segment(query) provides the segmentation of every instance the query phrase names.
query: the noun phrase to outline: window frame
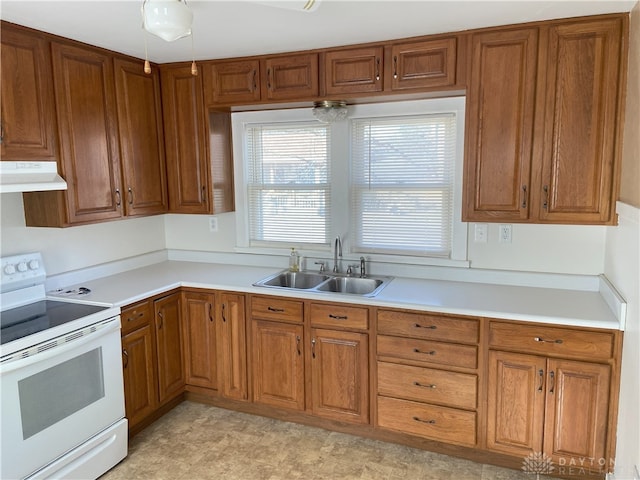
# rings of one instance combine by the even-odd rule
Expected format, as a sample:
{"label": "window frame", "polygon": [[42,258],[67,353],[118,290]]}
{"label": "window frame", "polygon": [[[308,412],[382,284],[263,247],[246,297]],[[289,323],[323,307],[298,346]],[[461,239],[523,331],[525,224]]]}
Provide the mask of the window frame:
{"label": "window frame", "polygon": [[[329,258],[332,253],[333,239],[339,235],[342,240],[344,258],[364,256],[370,261],[379,263],[440,266],[468,267],[467,253],[468,233],[467,223],[461,221],[465,112],[465,96],[370,104],[350,105],[347,119],[331,124],[331,171],[332,175],[331,202],[333,208],[328,245],[312,247],[291,244],[287,247],[302,248],[302,254],[308,257]],[[451,111],[457,115],[456,146],[456,156],[454,168],[454,185],[451,251],[450,257],[420,256],[371,253],[360,253],[352,251],[350,239],[350,219],[352,191],[350,186],[351,162],[345,162],[339,159],[351,158],[351,119],[360,118],[427,114]],[[245,124],[309,121],[314,119],[310,108],[293,108],[293,109],[232,112],[232,126],[236,214],[236,252],[269,255],[289,255],[289,249],[275,246],[249,246],[249,226],[246,154],[244,144]],[[338,205],[349,205],[349,208],[337,208]]]}

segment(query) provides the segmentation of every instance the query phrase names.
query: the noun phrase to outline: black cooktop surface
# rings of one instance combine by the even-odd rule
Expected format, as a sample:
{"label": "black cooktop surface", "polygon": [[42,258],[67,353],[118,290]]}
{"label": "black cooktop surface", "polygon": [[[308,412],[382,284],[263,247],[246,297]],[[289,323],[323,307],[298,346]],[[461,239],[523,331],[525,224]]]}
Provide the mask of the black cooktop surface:
{"label": "black cooktop surface", "polygon": [[4,344],[84,317],[104,310],[109,307],[99,306],[49,300],[44,300],[8,310],[0,313],[0,344]]}

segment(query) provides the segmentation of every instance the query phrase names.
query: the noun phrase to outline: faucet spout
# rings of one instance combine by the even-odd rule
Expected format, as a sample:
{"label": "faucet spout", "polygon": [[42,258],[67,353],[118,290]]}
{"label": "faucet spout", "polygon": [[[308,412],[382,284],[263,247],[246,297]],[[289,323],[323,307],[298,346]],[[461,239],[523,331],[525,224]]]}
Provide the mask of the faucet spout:
{"label": "faucet spout", "polygon": [[338,274],[340,270],[339,265],[339,257],[341,260],[342,256],[342,245],[340,236],[337,236],[335,240],[334,247],[334,261],[333,272]]}
{"label": "faucet spout", "polygon": [[361,278],[365,278],[367,276],[366,265],[366,260],[364,256],[361,256],[360,259],[360,276]]}

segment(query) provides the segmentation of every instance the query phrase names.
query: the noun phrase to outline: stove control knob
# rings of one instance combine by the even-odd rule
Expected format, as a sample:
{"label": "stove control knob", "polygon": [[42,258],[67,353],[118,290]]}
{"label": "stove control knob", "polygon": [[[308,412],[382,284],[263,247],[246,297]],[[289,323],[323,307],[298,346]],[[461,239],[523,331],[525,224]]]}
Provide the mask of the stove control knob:
{"label": "stove control knob", "polygon": [[14,264],[7,264],[4,268],[4,273],[8,275],[11,275],[16,273],[16,268]]}
{"label": "stove control knob", "polygon": [[29,269],[32,270],[38,270],[40,267],[39,261],[36,259],[32,259],[28,264]]}
{"label": "stove control knob", "polygon": [[26,262],[24,261],[20,261],[17,266],[17,270],[20,272],[25,272],[28,270],[28,266]]}

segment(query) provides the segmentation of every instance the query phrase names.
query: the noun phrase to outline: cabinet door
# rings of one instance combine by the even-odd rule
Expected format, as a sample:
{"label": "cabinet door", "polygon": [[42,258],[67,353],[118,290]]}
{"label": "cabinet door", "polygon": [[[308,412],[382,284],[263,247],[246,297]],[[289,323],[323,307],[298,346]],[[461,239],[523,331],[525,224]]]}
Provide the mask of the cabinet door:
{"label": "cabinet door", "polygon": [[62,176],[68,181],[66,196],[68,223],[72,224],[118,218],[122,216],[123,193],[120,186],[120,164],[117,119],[112,58],[97,51],[65,44],[52,43],[52,52],[56,102],[60,137]]}
{"label": "cabinet door", "polygon": [[161,69],[161,76],[163,111],[169,194],[170,211],[176,213],[212,213],[210,194],[210,170],[205,127],[206,123],[204,111],[201,75],[193,76],[189,65],[185,67],[169,67]]}
{"label": "cabinet door", "polygon": [[300,55],[291,55],[266,58],[264,71],[263,98],[269,100],[292,99],[298,100],[308,98],[318,97],[318,54],[302,54]]}
{"label": "cabinet door", "polygon": [[457,38],[452,37],[443,39],[399,44],[393,45],[391,49],[392,54],[391,90],[425,89],[430,88],[452,86],[456,83]]}
{"label": "cabinet door", "polygon": [[611,373],[609,365],[563,360],[548,360],[547,394],[545,422],[544,452],[552,458],[554,462],[567,465],[579,464],[580,459],[601,459],[606,458],[605,452],[607,431],[609,389]]}
{"label": "cabinet door", "polygon": [[312,393],[312,410],[314,414],[332,419],[356,423],[369,423],[368,340],[368,334],[328,330],[312,329],[311,351]]}
{"label": "cabinet door", "polygon": [[159,386],[159,401],[163,403],[173,398],[182,392],[185,384],[182,351],[182,331],[180,319],[180,295],[176,293],[154,301],[155,322],[157,345],[157,358]]}
{"label": "cabinet door", "polygon": [[279,407],[291,408],[304,411],[304,359],[302,347],[303,335],[303,325],[254,320],[252,324],[252,368],[254,401]]}
{"label": "cabinet door", "polygon": [[125,402],[125,409],[129,430],[149,415],[154,412],[158,404],[157,374],[155,366],[154,337],[154,330],[150,323],[122,337],[122,344]]}
{"label": "cabinet door", "polygon": [[206,106],[223,104],[230,105],[236,105],[240,103],[254,103],[260,101],[259,70],[259,60],[248,60],[244,61],[222,62],[206,63],[203,67],[203,79]]}
{"label": "cabinet door", "polygon": [[383,46],[331,51],[326,52],[324,56],[324,82],[326,95],[374,92],[382,91],[383,85],[382,79],[383,57]]}
{"label": "cabinet door", "polygon": [[618,121],[620,117],[619,100],[623,90],[620,79],[622,19],[614,19],[582,23],[570,23],[554,26],[550,31],[547,63],[546,108],[541,199],[539,203],[543,220],[570,223],[604,223],[613,221],[614,204],[617,197],[619,144]]}
{"label": "cabinet door", "polygon": [[214,301],[214,295],[190,292],[184,292],[182,302],[182,317],[184,329],[185,347],[185,377],[186,384],[199,386],[212,389],[217,389],[217,355]]}
{"label": "cabinet door", "polygon": [[219,368],[219,387],[223,396],[235,399],[248,400],[246,338],[245,313],[245,295],[229,293],[220,293],[217,303],[219,307],[219,323],[220,329],[218,334]]}
{"label": "cabinet door", "polygon": [[467,92],[467,104],[465,134],[466,139],[463,202],[463,221],[516,221],[529,219],[529,194],[531,187],[532,137],[533,133],[536,90],[538,43],[538,29],[530,29],[473,34],[469,85]]}
{"label": "cabinet door", "polygon": [[3,23],[1,42],[1,87],[0,154],[1,160],[23,160],[32,159],[56,161],[56,123],[53,96],[53,87],[50,52],[48,42],[39,36],[14,29]]}
{"label": "cabinet door", "polygon": [[487,449],[517,456],[524,458],[532,453],[542,452],[543,442],[543,427],[545,400],[545,372],[546,366],[544,357],[495,351],[489,351],[487,439]]}
{"label": "cabinet door", "polygon": [[123,174],[123,201],[126,214],[130,216],[163,213],[168,210],[168,204],[166,170],[162,124],[162,116],[159,73],[155,67],[150,75],[144,73],[139,62],[134,62],[121,59],[114,59],[118,116],[121,147],[121,158]]}

